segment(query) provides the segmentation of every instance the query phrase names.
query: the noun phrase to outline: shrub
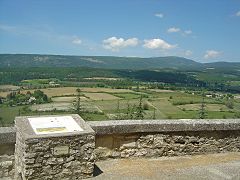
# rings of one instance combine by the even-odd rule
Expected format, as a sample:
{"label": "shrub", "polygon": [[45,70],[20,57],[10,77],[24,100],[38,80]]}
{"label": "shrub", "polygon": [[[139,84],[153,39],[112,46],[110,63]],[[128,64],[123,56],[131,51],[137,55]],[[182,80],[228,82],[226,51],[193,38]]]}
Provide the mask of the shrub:
{"label": "shrub", "polygon": [[144,111],[145,110],[149,110],[149,107],[148,103],[144,103],[143,106]]}
{"label": "shrub", "polygon": [[233,101],[228,101],[224,104],[230,109],[233,109],[234,108],[234,104]]}

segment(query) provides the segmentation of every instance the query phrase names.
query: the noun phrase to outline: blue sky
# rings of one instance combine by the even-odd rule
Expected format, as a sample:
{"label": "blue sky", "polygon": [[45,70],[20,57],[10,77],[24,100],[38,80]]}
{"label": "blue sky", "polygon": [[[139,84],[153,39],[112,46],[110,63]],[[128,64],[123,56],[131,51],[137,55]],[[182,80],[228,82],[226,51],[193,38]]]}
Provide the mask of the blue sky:
{"label": "blue sky", "polygon": [[0,0],[0,53],[23,53],[54,54],[77,55],[102,55],[125,56],[151,57],[156,56],[179,56],[189,58],[201,62],[224,61],[240,61],[240,0],[201,0],[199,1],[187,0],[92,0]]}

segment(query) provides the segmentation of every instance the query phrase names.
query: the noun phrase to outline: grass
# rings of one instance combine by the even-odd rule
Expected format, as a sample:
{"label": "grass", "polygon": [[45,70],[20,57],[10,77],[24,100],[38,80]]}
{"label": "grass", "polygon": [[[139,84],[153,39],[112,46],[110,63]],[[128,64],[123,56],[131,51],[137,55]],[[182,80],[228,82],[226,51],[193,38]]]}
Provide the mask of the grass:
{"label": "grass", "polygon": [[[32,111],[24,112],[23,110],[24,106],[9,107],[1,106],[0,109],[0,117],[2,117],[2,122],[1,121],[0,126],[11,126],[15,123],[14,122],[15,117],[20,115],[22,116],[26,116],[43,115],[50,115],[65,114],[69,114],[69,112],[61,112],[57,111],[47,112],[38,112]],[[20,113],[19,115],[19,111],[20,109]],[[1,123],[3,122],[3,124]]]}
{"label": "grass", "polygon": [[85,96],[92,100],[103,100],[101,101],[106,100],[111,100],[120,99],[120,98],[107,93],[84,93]]}
{"label": "grass", "polygon": [[104,114],[90,113],[82,113],[81,116],[84,120],[89,121],[99,121],[108,120],[108,117]]}
{"label": "grass", "polygon": [[19,110],[21,110],[23,106],[12,107],[8,107],[2,106],[0,108],[0,117],[2,118],[2,122],[5,122],[3,123],[4,124],[0,123],[1,126],[1,124],[5,126],[13,124],[14,120],[16,116],[19,116]]}
{"label": "grass", "polygon": [[[225,106],[226,105],[220,104],[206,104],[206,110],[211,111],[226,111],[231,110]],[[200,109],[201,104],[186,104],[184,105],[180,105],[176,107],[178,107],[183,110],[183,109],[188,110],[194,110],[196,111]]]}
{"label": "grass", "polygon": [[136,99],[140,98],[141,95],[140,94],[132,93],[115,93],[112,95],[114,95],[121,98],[128,99]]}

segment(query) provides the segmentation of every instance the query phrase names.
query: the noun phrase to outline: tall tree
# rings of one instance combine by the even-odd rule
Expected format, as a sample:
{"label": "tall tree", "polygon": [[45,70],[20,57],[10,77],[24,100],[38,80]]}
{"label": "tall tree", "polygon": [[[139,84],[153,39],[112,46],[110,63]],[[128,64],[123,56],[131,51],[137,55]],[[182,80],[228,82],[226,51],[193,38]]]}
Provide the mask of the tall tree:
{"label": "tall tree", "polygon": [[0,117],[0,126],[4,127],[2,126],[4,126],[4,122],[2,117]]}
{"label": "tall tree", "polygon": [[80,96],[81,92],[80,88],[77,88],[76,91],[77,92],[76,99],[76,113],[80,115],[81,113],[81,100]]}
{"label": "tall tree", "polygon": [[136,113],[136,119],[144,119],[144,114],[142,104],[142,96],[141,94],[139,101],[139,105],[137,106]]}
{"label": "tall tree", "polygon": [[127,101],[127,107],[126,118],[129,119],[130,119],[131,109],[130,108],[129,101]]}
{"label": "tall tree", "polygon": [[205,107],[206,109],[205,99],[205,95],[203,91],[202,93],[202,100],[199,112],[199,119],[205,119],[207,117],[207,113]]}
{"label": "tall tree", "polygon": [[153,119],[156,119],[156,108],[154,106],[153,115]]}

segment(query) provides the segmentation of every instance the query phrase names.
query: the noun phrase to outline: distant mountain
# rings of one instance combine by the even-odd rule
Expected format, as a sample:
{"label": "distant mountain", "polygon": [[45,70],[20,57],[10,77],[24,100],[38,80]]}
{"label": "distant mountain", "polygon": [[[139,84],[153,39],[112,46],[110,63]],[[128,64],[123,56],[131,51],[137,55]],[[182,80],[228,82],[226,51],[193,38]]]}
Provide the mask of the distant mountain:
{"label": "distant mountain", "polygon": [[170,57],[153,57],[149,58],[129,57],[102,56],[76,56],[54,55],[49,55],[27,54],[0,54],[0,67],[88,67],[95,68],[118,69],[158,69],[165,68],[180,70],[198,70],[206,68],[232,67],[240,69],[240,63],[216,62],[218,63],[202,63],[196,62],[192,60],[180,57],[168,56]]}

